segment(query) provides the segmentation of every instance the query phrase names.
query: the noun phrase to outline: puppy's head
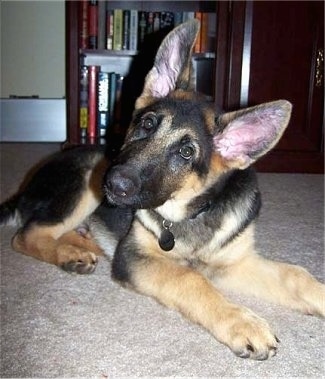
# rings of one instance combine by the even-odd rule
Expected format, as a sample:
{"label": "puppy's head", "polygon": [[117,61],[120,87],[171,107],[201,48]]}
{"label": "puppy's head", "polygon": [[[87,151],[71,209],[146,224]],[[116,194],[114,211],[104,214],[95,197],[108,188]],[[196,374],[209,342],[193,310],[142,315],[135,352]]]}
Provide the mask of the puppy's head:
{"label": "puppy's head", "polygon": [[191,60],[191,54],[199,29],[198,21],[192,20],[175,28],[163,41],[157,53],[153,67],[147,75],[142,93],[136,102],[133,118],[123,146],[115,164],[108,172],[105,179],[105,192],[109,201],[120,206],[129,206],[137,208],[155,208],[163,206],[168,201],[185,203],[201,193],[224,172],[232,168],[244,169],[273,147],[281,136],[289,121],[291,109],[290,103],[282,100],[222,115],[217,117],[213,108],[193,91],[193,78]]}

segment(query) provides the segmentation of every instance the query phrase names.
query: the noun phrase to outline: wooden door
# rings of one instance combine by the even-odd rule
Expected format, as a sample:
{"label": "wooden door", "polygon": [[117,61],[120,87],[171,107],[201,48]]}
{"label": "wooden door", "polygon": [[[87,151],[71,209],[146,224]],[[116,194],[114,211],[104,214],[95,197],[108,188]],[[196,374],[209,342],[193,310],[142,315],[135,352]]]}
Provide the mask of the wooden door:
{"label": "wooden door", "polygon": [[[256,165],[262,171],[319,173],[324,171],[323,157],[323,115],[324,93],[323,64],[322,59],[324,39],[324,3],[316,1],[289,2],[283,1],[245,2],[228,3],[228,8],[224,5],[220,15],[227,13],[226,24],[221,31],[219,28],[218,43],[222,48],[220,38],[227,36],[227,49],[223,49],[226,59],[222,57],[216,72],[217,86],[222,76],[225,83],[220,94],[216,97],[217,105],[232,109],[237,107],[256,104],[282,98],[293,102],[293,114],[288,128],[275,150]],[[229,62],[227,68],[225,61]]]}

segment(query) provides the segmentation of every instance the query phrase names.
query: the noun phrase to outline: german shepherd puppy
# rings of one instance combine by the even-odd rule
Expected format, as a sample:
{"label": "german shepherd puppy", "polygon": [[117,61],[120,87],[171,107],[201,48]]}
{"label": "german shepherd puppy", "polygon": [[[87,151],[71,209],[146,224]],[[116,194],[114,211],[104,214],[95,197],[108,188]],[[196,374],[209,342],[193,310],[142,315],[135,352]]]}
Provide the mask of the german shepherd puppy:
{"label": "german shepherd puppy", "polygon": [[88,273],[93,271],[97,262],[96,255],[103,253],[113,257],[112,277],[128,287],[154,298],[168,307],[176,309],[189,319],[205,328],[240,357],[264,360],[276,354],[278,341],[266,321],[248,309],[231,303],[222,294],[221,290],[234,290],[269,300],[308,314],[325,315],[325,287],[300,267],[268,260],[258,256],[254,246],[254,222],[260,209],[261,201],[255,174],[250,166],[276,144],[288,124],[292,105],[284,99],[238,111],[215,116],[214,108],[192,90],[191,52],[200,27],[197,21],[189,21],[174,29],[163,41],[157,53],[153,67],[146,77],[143,92],[136,102],[133,118],[124,143],[116,160],[110,168],[100,148],[80,148],[58,154],[40,169],[22,192],[2,205],[0,213],[2,223],[10,219],[19,221],[21,228],[13,239],[13,249],[44,261],[58,265],[71,272]]}

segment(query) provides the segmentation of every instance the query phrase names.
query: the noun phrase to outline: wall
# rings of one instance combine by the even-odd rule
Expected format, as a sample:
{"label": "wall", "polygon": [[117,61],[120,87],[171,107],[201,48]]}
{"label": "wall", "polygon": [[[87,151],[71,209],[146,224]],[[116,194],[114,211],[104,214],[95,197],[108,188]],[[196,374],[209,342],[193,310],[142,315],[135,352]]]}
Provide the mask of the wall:
{"label": "wall", "polygon": [[38,95],[42,98],[62,98],[65,94],[65,5],[63,0],[57,1],[1,1],[1,97],[7,98],[10,94],[23,96]]}

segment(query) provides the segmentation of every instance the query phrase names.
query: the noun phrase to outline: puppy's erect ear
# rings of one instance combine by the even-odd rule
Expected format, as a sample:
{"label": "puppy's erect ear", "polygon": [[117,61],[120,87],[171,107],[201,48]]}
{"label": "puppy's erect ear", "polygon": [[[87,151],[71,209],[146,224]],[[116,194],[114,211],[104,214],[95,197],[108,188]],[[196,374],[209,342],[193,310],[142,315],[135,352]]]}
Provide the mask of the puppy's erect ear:
{"label": "puppy's erect ear", "polygon": [[217,131],[214,137],[214,149],[223,159],[228,167],[243,169],[247,167],[274,147],[282,135],[289,122],[292,108],[291,103],[285,100],[279,100],[273,102],[267,103],[257,106],[221,115],[217,120]]}
{"label": "puppy's erect ear", "polygon": [[161,44],[156,55],[153,68],[148,73],[145,80],[143,92],[137,100],[135,107],[139,108],[148,104],[152,98],[161,98],[166,96],[172,91],[178,89],[191,90],[193,85],[191,56],[193,47],[198,34],[200,25],[198,20],[194,19],[180,25],[171,31],[165,38]]}

